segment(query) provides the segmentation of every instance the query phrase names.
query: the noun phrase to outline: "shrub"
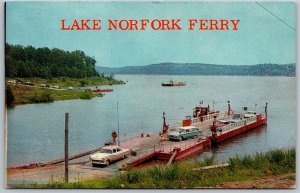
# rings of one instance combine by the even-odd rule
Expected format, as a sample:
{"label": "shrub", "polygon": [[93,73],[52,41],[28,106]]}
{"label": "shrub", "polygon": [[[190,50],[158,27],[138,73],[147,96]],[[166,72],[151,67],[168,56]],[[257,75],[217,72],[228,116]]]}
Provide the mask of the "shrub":
{"label": "shrub", "polygon": [[279,150],[273,150],[267,153],[267,157],[270,163],[276,163],[278,164],[283,162],[281,161],[284,161],[285,156],[285,152],[282,152],[284,151],[277,149]]}
{"label": "shrub", "polygon": [[88,84],[89,83],[85,80],[81,80],[79,81],[80,85],[80,86],[84,87],[84,86]]}
{"label": "shrub", "polygon": [[236,157],[231,158],[230,157],[228,162],[229,164],[229,168],[231,171],[235,171],[237,168],[238,170],[238,168],[240,164],[240,159],[237,155]]}
{"label": "shrub", "polygon": [[131,184],[138,183],[140,178],[141,178],[142,174],[141,172],[133,169],[129,169],[131,170],[128,170],[128,172],[126,172],[125,176],[124,176],[127,183]]}
{"label": "shrub", "polygon": [[54,101],[54,99],[51,94],[47,91],[45,91],[41,93],[35,93],[35,95],[31,97],[30,96],[30,101],[36,103],[52,102]]}
{"label": "shrub", "polygon": [[214,165],[215,164],[214,157],[212,156],[210,157],[206,157],[204,158],[204,162],[205,166],[206,166]]}
{"label": "shrub", "polygon": [[93,95],[91,90],[84,90],[80,95],[80,99],[89,99],[93,98]]}

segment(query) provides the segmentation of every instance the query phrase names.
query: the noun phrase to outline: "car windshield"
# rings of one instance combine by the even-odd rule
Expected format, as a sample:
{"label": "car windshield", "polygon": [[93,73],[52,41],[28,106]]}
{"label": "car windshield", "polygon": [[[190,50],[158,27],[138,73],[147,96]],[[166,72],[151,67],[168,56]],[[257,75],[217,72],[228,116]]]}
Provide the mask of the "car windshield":
{"label": "car windshield", "polygon": [[100,153],[112,154],[112,150],[108,149],[102,149],[101,148]]}

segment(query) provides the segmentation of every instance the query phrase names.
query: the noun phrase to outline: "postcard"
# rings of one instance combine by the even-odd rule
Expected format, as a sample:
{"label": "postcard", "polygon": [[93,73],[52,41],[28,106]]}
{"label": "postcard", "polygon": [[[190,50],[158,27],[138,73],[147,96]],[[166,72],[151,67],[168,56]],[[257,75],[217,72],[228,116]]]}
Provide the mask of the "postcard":
{"label": "postcard", "polygon": [[296,13],[295,3],[286,1],[278,2],[257,1],[245,2],[185,2],[97,2],[74,1],[42,2],[10,1],[5,4],[5,90],[6,98],[6,188],[137,189],[265,189],[271,188],[288,189],[296,187]]}

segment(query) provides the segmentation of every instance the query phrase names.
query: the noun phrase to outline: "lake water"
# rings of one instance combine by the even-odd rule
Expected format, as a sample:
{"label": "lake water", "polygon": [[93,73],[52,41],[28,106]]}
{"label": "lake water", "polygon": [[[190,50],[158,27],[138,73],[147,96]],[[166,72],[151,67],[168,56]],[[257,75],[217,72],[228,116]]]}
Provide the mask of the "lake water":
{"label": "lake water", "polygon": [[[243,106],[247,106],[254,111],[257,103],[256,111],[264,112],[265,101],[269,103],[268,118],[268,124],[222,143],[219,147],[199,155],[196,159],[201,159],[205,156],[214,155],[217,160],[226,160],[229,156],[236,155],[250,154],[259,151],[265,151],[276,148],[296,147],[296,77],[252,77],[230,76],[162,76],[140,75],[119,75],[114,77],[129,82],[125,85],[111,86],[105,88],[113,88],[114,92],[108,93],[103,97],[98,97],[91,100],[78,100],[58,101],[51,103],[21,105],[8,109],[8,123],[7,162],[8,166],[14,166],[47,161],[59,158],[64,156],[64,113],[69,111],[69,142],[70,154],[78,153],[98,147],[110,140],[112,130],[117,130],[117,101],[119,108],[120,140],[124,140],[142,133],[157,133],[161,131],[162,123],[162,112],[166,113],[167,122],[171,124],[191,114],[194,107],[202,100],[212,108],[213,99],[216,103],[215,110],[225,111],[227,107],[227,100],[231,101],[231,106],[234,111],[241,111]],[[160,83],[171,80],[186,81],[186,87],[162,87]]]}

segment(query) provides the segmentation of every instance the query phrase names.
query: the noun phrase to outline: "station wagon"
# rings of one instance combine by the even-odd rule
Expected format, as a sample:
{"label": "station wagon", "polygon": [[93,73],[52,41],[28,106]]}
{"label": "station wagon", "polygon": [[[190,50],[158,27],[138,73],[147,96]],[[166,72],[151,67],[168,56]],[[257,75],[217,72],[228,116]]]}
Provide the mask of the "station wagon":
{"label": "station wagon", "polygon": [[185,127],[180,127],[179,126],[178,131],[167,133],[169,134],[167,136],[169,140],[183,140],[196,137],[202,135],[202,131],[200,131],[197,127],[191,126],[187,126]]}

